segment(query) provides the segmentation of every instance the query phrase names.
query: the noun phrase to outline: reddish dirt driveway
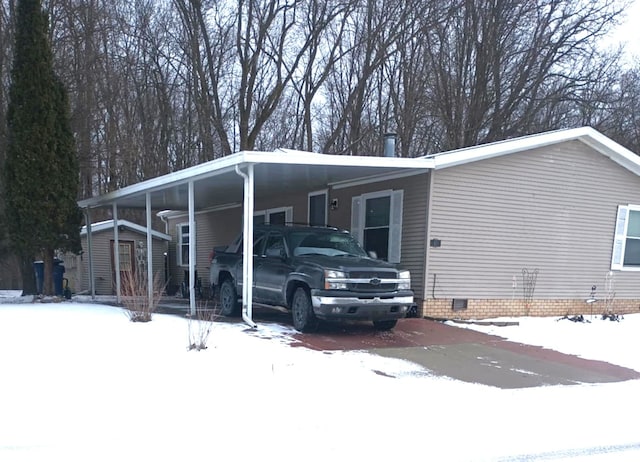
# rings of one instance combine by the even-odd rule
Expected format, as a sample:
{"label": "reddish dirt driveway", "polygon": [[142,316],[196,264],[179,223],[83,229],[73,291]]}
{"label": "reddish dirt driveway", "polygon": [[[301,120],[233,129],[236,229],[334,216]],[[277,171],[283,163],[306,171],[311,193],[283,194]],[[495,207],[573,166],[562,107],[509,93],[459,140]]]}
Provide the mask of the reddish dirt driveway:
{"label": "reddish dirt driveway", "polygon": [[455,379],[502,388],[518,388],[548,385],[615,382],[640,378],[640,372],[600,361],[589,360],[538,347],[508,341],[502,338],[425,319],[402,319],[393,331],[385,332],[375,331],[369,323],[344,325],[334,324],[324,324],[318,333],[294,335],[299,345],[317,350],[364,350],[384,356],[405,359],[420,364],[435,375],[447,376]]}
{"label": "reddish dirt driveway", "polygon": [[[506,389],[554,385],[566,385],[584,383],[604,383],[640,379],[640,372],[600,361],[589,360],[547,349],[508,341],[503,338],[430,320],[413,318],[400,320],[392,331],[384,332],[376,331],[370,323],[334,324],[324,322],[316,334],[295,334],[295,345],[321,351],[337,351],[362,350],[383,356],[408,360],[419,364],[432,374]],[[253,318],[256,323],[275,323],[291,327],[291,314],[254,306]],[[162,306],[159,311],[185,315],[186,306]],[[243,322],[239,319],[220,318],[221,322]]]}

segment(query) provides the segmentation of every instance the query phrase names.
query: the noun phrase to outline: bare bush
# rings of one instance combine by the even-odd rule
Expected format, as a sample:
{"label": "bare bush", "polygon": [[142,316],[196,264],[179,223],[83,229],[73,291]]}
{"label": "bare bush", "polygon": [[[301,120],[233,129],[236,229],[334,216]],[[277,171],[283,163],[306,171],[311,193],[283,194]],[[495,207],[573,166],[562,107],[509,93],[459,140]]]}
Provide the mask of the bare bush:
{"label": "bare bush", "polygon": [[214,308],[208,309],[208,305],[207,301],[198,303],[195,316],[189,317],[188,330],[188,350],[194,350],[198,351],[206,349],[210,334],[213,327],[213,323],[217,318],[218,314]]}
{"label": "bare bush", "polygon": [[148,322],[152,320],[152,315],[156,310],[163,292],[165,283],[163,283],[159,272],[154,277],[152,290],[150,298],[147,279],[138,272],[123,272],[121,280],[122,301],[127,315],[132,322]]}
{"label": "bare bush", "polygon": [[525,315],[528,316],[533,303],[533,299],[537,278],[539,270],[537,268],[531,271],[525,268],[522,269],[523,285],[523,295],[524,303]]}

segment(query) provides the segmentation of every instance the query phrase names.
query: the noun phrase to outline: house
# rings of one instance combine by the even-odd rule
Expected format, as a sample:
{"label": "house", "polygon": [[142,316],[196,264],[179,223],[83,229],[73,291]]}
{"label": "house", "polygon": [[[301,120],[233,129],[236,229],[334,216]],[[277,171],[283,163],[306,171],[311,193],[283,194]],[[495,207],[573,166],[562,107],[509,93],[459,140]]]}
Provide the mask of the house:
{"label": "house", "polygon": [[[93,264],[93,272],[95,284],[95,294],[102,295],[111,295],[115,293],[114,220],[109,220],[91,224],[91,229]],[[137,271],[146,265],[146,228],[126,220],[118,220],[119,264],[121,272]],[[68,254],[62,257],[65,268],[65,273],[64,277],[68,279],[71,290],[76,293],[89,292],[90,288],[89,250],[88,245],[87,225],[81,229],[81,237],[82,253],[78,255]],[[161,271],[161,277],[164,282],[165,255],[167,250],[167,245],[171,238],[169,235],[153,230],[152,237],[154,242],[152,255],[153,265],[156,271]]]}
{"label": "house", "polygon": [[[252,222],[326,224],[348,229],[371,251],[410,270],[420,314],[438,318],[480,318],[504,315],[559,315],[609,309],[622,313],[637,311],[640,301],[640,158],[589,127],[545,133],[413,159],[339,156],[280,150],[273,152],[243,152],[134,185],[112,193],[79,202],[88,214],[93,207],[133,207],[160,212],[171,238],[168,251],[168,273],[177,284],[185,274],[206,276],[212,247],[228,243],[242,228]],[[251,281],[252,275],[246,270],[245,279]]]}

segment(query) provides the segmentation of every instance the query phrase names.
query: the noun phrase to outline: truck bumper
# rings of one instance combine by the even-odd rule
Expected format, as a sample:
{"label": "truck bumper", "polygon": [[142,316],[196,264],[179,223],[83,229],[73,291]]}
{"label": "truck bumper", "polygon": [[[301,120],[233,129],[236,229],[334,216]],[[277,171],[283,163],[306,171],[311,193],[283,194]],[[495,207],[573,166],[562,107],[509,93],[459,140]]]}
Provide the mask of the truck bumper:
{"label": "truck bumper", "polygon": [[413,295],[410,291],[408,294],[401,293],[391,297],[387,295],[361,297],[355,296],[350,296],[340,297],[333,295],[324,294],[312,291],[311,295],[311,299],[315,315],[320,319],[343,319],[366,320],[387,320],[404,318],[413,304]]}

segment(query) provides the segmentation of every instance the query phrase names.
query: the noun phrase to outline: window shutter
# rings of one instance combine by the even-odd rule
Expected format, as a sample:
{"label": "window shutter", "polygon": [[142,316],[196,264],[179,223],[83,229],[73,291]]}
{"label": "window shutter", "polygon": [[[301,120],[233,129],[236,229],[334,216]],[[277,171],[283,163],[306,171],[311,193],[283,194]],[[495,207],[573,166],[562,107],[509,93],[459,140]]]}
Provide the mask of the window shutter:
{"label": "window shutter", "polygon": [[291,207],[287,207],[285,210],[285,224],[289,224],[293,223],[293,208]]}
{"label": "window shutter", "polygon": [[625,247],[628,210],[627,206],[620,205],[618,208],[616,221],[612,255],[611,270],[621,270],[623,266],[623,260]]}
{"label": "window shutter", "polygon": [[352,198],[351,219],[351,234],[356,240],[362,244],[363,240],[362,205],[362,196],[356,196]]}
{"label": "window shutter", "polygon": [[392,263],[400,263],[401,257],[402,226],[403,206],[403,190],[395,191],[391,194],[390,221],[388,257],[388,261]]}

